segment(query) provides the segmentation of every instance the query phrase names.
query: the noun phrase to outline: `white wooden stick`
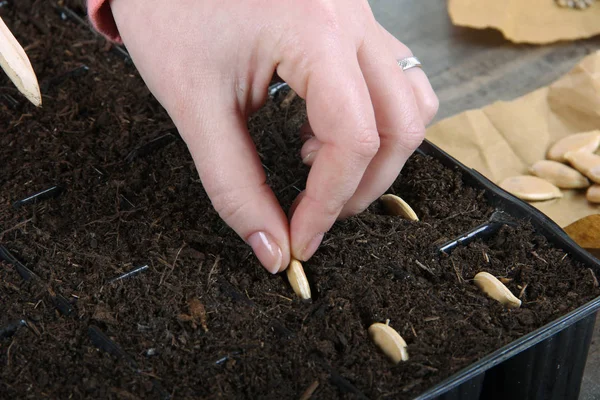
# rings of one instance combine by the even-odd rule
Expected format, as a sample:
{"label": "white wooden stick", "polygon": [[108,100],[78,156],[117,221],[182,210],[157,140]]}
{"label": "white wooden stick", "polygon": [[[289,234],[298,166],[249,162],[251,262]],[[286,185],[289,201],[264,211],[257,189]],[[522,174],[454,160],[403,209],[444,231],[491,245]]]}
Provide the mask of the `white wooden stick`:
{"label": "white wooden stick", "polygon": [[24,50],[0,17],[0,66],[23,95],[36,106],[40,107],[42,103],[42,99],[36,75]]}

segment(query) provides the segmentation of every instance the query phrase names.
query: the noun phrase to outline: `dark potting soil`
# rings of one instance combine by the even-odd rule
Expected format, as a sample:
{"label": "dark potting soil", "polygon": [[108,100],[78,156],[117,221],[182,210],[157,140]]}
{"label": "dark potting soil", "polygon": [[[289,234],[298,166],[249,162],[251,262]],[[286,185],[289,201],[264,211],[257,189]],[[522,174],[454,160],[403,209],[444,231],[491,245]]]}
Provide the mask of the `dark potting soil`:
{"label": "dark potting soil", "polygon": [[[0,398],[9,398],[252,398],[298,398],[314,382],[319,381],[312,398],[411,398],[487,354],[600,295],[592,274],[535,234],[527,224],[504,228],[490,240],[475,242],[441,258],[434,253],[434,246],[484,222],[493,212],[479,192],[463,185],[460,174],[425,156],[413,155],[389,192],[401,195],[415,210],[422,221],[412,222],[385,215],[378,203],[360,215],[335,224],[315,256],[304,265],[314,290],[312,302],[298,301],[283,276],[272,276],[264,271],[245,244],[218,218],[200,184],[191,157],[167,116],[130,65],[103,40],[55,9],[55,1],[18,1],[0,6],[0,14],[26,48],[44,91],[42,110],[27,104],[4,76],[0,77],[0,244],[35,274],[27,282],[10,262],[0,263]],[[278,96],[251,118],[250,127],[268,174],[268,179],[286,211],[304,184],[308,169],[300,162],[298,128],[305,119],[303,101],[295,100],[289,108],[281,109]],[[370,323],[388,321],[407,341],[410,360],[395,366],[372,344],[366,331]],[[472,283],[473,275],[482,270],[509,279],[508,287],[524,301],[520,309],[508,310],[482,294]],[[12,204],[58,184],[63,191],[33,204]],[[137,274],[114,281],[121,275],[145,265]]]}

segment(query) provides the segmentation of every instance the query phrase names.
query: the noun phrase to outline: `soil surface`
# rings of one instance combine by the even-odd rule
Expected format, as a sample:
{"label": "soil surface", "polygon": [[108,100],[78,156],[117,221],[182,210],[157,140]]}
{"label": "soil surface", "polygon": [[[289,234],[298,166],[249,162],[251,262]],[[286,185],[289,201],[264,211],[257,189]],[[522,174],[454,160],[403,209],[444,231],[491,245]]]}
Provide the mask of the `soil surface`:
{"label": "soil surface", "polygon": [[[295,297],[284,276],[266,274],[245,244],[217,216],[199,181],[192,159],[169,119],[135,71],[112,46],[57,9],[53,0],[1,2],[0,14],[26,48],[43,89],[43,109],[36,109],[22,98],[4,76],[0,77],[0,243],[32,273],[5,261],[0,266],[0,398],[116,398],[120,399],[187,398],[299,398],[313,383],[319,383],[311,398],[411,398],[493,351],[600,295],[592,274],[523,224],[504,228],[491,239],[459,248],[448,257],[438,257],[434,246],[484,222],[494,212],[479,192],[464,185],[460,175],[428,157],[413,155],[389,192],[401,195],[417,211],[419,223],[385,215],[379,203],[357,217],[336,223],[313,258],[304,265],[312,285],[313,301],[303,302]],[[275,192],[286,211],[303,186],[308,170],[300,161],[298,129],[305,119],[304,104],[298,98],[288,107],[281,107],[282,96],[277,96],[250,120],[250,129]],[[372,343],[366,331],[371,323],[388,321],[407,341],[410,360],[394,366]],[[471,280],[482,269],[507,280],[507,286],[524,301],[521,309],[509,310],[482,294]],[[53,186],[62,188],[34,203],[16,202]],[[121,275],[145,265],[137,274],[116,280]],[[76,13],[84,11],[71,2]]]}

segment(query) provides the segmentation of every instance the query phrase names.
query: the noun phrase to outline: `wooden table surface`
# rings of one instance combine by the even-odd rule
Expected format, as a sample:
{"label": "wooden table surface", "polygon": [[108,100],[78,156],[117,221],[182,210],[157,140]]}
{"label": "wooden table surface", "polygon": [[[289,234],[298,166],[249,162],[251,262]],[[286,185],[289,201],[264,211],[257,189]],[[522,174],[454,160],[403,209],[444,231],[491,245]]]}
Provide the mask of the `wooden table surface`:
{"label": "wooden table surface", "polygon": [[[477,30],[453,26],[447,12],[447,2],[443,0],[371,0],[370,4],[378,21],[396,37],[409,47],[420,60],[440,100],[440,109],[434,122],[469,109],[479,108],[499,100],[511,100],[551,83],[568,71],[584,57],[600,48],[600,37],[584,40],[542,46],[526,45],[516,45],[504,39],[501,33],[495,30]],[[597,323],[581,391],[580,400],[600,400],[600,323]]]}
{"label": "wooden table surface", "polygon": [[568,71],[586,55],[600,49],[600,37],[574,42],[567,42],[544,46],[516,45],[504,39],[501,33],[495,30],[477,30],[453,26],[447,12],[447,2],[443,0],[369,0],[378,21],[396,37],[409,47],[420,60],[440,100],[440,109],[436,121],[468,109],[479,108],[498,100],[510,100],[551,83]]}

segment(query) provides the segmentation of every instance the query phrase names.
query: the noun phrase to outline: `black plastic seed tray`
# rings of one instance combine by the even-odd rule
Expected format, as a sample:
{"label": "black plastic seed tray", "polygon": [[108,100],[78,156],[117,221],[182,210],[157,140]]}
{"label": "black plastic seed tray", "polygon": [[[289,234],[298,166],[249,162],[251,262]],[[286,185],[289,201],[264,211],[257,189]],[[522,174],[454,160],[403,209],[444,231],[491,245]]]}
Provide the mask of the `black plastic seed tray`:
{"label": "black plastic seed tray", "polygon": [[[472,399],[492,400],[499,399],[574,400],[578,398],[581,383],[594,328],[597,313],[600,308],[600,296],[585,305],[499,349],[459,372],[417,397],[418,400],[441,399],[445,400]],[[563,250],[586,267],[600,274],[600,261],[577,245],[560,227],[537,209],[500,188],[475,170],[468,168],[433,144],[425,140],[416,153],[432,156],[450,168],[457,168],[462,172],[465,184],[485,191],[486,198],[491,205],[515,218],[529,221],[537,232],[547,238],[550,243]]]}

